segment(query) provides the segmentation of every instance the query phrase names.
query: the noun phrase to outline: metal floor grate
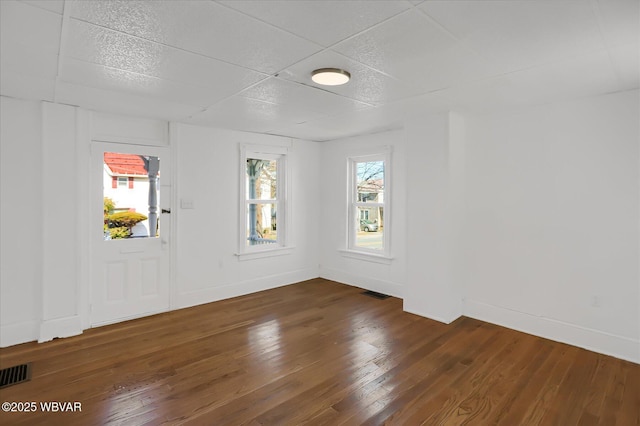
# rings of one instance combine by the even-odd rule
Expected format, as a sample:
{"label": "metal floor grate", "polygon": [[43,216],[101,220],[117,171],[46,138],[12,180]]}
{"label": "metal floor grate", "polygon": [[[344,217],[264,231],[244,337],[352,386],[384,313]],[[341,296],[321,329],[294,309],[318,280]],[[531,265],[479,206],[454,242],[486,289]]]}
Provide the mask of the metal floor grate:
{"label": "metal floor grate", "polygon": [[27,363],[7,368],[0,370],[0,388],[4,388],[12,385],[31,380],[31,363]]}
{"label": "metal floor grate", "polygon": [[382,300],[390,297],[389,295],[384,294],[373,291],[365,291],[361,293],[363,294],[377,299],[378,299]]}

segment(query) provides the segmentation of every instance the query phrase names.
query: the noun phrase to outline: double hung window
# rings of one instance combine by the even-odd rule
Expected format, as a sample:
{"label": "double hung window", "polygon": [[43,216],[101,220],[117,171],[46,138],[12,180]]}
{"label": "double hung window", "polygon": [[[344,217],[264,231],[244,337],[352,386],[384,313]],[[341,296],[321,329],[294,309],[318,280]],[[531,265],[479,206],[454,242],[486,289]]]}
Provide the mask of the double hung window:
{"label": "double hung window", "polygon": [[389,194],[389,153],[379,154],[349,158],[349,227],[348,250],[382,256],[389,256],[389,210],[388,206]]}
{"label": "double hung window", "polygon": [[286,247],[287,217],[286,156],[286,148],[251,146],[241,146],[241,201],[240,210],[241,220],[239,246],[239,253],[262,252]]}

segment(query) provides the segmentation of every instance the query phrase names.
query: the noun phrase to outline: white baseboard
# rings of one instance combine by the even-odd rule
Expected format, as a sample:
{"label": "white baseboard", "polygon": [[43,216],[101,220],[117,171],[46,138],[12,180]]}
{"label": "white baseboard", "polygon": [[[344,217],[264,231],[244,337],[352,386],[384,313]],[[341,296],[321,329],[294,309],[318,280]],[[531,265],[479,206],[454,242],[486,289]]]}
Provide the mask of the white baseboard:
{"label": "white baseboard", "polygon": [[403,289],[402,285],[396,283],[358,275],[343,271],[324,267],[320,267],[320,277],[329,280],[381,293],[386,294],[403,299]]}
{"label": "white baseboard", "polygon": [[446,324],[450,324],[457,319],[461,317],[461,315],[455,316],[450,318],[446,318],[441,316],[415,309],[407,306],[406,301],[404,302],[403,309],[404,311],[409,313],[423,317],[440,322]]}
{"label": "white baseboard", "polygon": [[82,322],[80,316],[76,315],[75,316],[43,321],[40,325],[40,331],[38,341],[40,343],[46,342],[54,339],[55,338],[60,338],[69,337],[81,334],[83,333]]}
{"label": "white baseboard", "polygon": [[36,321],[29,321],[15,324],[3,325],[0,329],[0,347],[7,347],[23,343],[34,341],[38,339],[39,329],[39,323]]}
{"label": "white baseboard", "polygon": [[318,277],[318,273],[317,269],[312,268],[308,269],[303,269],[280,274],[273,275],[226,285],[206,288],[204,289],[180,293],[176,295],[172,303],[171,310],[180,309],[218,301],[266,290],[288,285]]}
{"label": "white baseboard", "polygon": [[549,318],[541,317],[469,299],[465,299],[463,303],[463,315],[541,337],[579,347],[636,363],[640,363],[640,341],[634,339],[584,327]]}

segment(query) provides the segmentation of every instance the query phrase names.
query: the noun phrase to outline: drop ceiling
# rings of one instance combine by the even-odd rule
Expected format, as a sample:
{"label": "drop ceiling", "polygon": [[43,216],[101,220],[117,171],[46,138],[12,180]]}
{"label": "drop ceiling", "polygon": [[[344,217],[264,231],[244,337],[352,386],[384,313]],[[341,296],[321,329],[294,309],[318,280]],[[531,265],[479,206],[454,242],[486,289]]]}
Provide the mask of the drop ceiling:
{"label": "drop ceiling", "polygon": [[[0,94],[7,96],[63,103],[96,110],[322,141],[398,127],[407,114],[452,110],[481,112],[542,104],[639,88],[640,1],[634,0],[427,1],[383,0],[355,1],[238,1],[75,1],[69,0],[15,1],[1,0]],[[309,79],[314,68],[339,67],[351,72],[352,80],[343,86],[322,87]]]}

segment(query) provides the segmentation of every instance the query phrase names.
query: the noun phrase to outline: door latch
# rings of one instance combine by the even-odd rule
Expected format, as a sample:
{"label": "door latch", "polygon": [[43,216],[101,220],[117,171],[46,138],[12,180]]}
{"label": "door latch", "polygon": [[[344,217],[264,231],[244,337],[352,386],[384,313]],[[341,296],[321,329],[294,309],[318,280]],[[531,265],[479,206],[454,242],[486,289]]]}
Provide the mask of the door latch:
{"label": "door latch", "polygon": [[169,209],[161,209],[161,213],[164,214],[170,214],[171,212],[171,210]]}

